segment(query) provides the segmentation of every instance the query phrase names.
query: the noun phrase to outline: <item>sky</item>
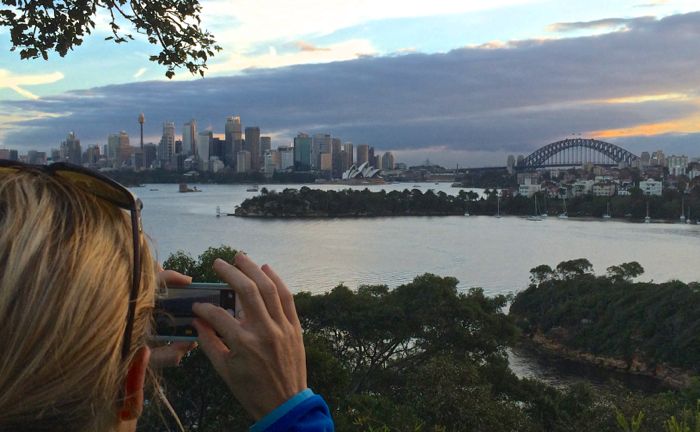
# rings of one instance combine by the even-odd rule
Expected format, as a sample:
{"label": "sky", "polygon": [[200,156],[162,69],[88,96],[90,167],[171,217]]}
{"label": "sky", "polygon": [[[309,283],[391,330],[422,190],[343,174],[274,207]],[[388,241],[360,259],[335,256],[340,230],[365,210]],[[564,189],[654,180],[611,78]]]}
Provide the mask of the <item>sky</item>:
{"label": "sky", "polygon": [[447,166],[503,166],[508,154],[527,154],[548,143],[577,135],[615,143],[634,153],[657,150],[700,157],[700,7],[695,0],[434,0],[430,2],[415,0],[295,0],[202,0],[202,22],[224,49],[211,59],[204,79],[180,70],[172,81],[164,77],[165,69],[147,59],[159,50],[141,38],[119,46],[103,39],[110,34],[106,15],[100,13],[94,33],[65,57],[54,54],[46,60],[21,60],[11,47],[8,30],[0,27],[0,148],[47,150],[57,147],[69,131],[75,131],[83,145],[104,144],[108,135],[125,129],[136,143],[139,112],[145,113],[145,141],[158,142],[164,121],[174,121],[180,134],[184,123],[194,118],[200,127],[223,133],[226,116],[240,115],[244,126],[260,126],[263,135],[272,135],[273,146],[289,145],[296,132],[326,133],[357,144],[368,143],[379,151],[393,151],[398,162],[413,164],[427,160]]}

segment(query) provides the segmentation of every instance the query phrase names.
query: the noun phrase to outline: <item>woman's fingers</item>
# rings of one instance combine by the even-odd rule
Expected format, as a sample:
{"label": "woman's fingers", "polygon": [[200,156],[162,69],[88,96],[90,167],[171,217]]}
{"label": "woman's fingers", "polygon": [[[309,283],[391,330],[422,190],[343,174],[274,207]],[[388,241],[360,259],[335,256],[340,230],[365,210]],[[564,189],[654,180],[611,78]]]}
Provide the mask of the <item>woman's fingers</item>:
{"label": "woman's fingers", "polygon": [[150,366],[156,368],[175,367],[179,365],[183,357],[190,351],[196,348],[196,342],[173,342],[172,344],[156,347],[152,347],[151,350]]}
{"label": "woman's fingers", "polygon": [[225,356],[230,352],[227,346],[221,341],[212,327],[206,322],[205,320],[196,318],[192,323],[196,330],[197,329],[199,345],[209,359],[220,374],[225,370]]}
{"label": "woman's fingers", "polygon": [[254,281],[249,278],[240,270],[234,266],[220,259],[216,259],[213,267],[218,276],[230,286],[237,294],[237,299],[240,300],[242,308],[245,312],[247,319],[258,320],[264,322],[269,320],[269,313],[268,313],[260,292]]}
{"label": "woman's fingers", "polygon": [[173,270],[165,270],[158,273],[157,278],[160,286],[163,282],[167,286],[180,286],[187,285],[191,284],[192,280],[191,276],[187,276]]}
{"label": "woman's fingers", "polygon": [[[193,312],[212,329],[220,335],[228,346],[234,346],[239,338],[240,328],[240,323],[232,315],[222,308],[209,303],[195,303],[192,308]],[[201,339],[200,342],[204,343]]]}
{"label": "woman's fingers", "polygon": [[278,296],[287,319],[290,323],[296,326],[300,325],[296,310],[293,296],[287,286],[271,267],[265,263],[261,269],[269,278],[274,284],[277,290]]}
{"label": "woman's fingers", "polygon": [[234,258],[235,266],[239,269],[249,278],[255,283],[262,298],[269,314],[275,322],[280,322],[284,315],[280,299],[276,285],[261,268],[246,255],[239,252]]}

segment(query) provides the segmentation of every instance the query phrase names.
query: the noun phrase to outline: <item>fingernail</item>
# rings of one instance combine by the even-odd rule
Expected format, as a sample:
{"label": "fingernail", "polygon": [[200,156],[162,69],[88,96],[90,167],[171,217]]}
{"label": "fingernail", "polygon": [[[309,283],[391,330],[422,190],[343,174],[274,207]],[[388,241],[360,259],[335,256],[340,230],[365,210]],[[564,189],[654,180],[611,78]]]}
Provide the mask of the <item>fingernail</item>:
{"label": "fingernail", "polygon": [[244,252],[240,251],[236,253],[236,254],[234,257],[234,261],[235,263],[239,263],[244,259],[246,255]]}
{"label": "fingernail", "polygon": [[196,312],[196,309],[200,307],[201,305],[201,303],[196,302],[192,304],[192,308],[193,312],[197,313]]}

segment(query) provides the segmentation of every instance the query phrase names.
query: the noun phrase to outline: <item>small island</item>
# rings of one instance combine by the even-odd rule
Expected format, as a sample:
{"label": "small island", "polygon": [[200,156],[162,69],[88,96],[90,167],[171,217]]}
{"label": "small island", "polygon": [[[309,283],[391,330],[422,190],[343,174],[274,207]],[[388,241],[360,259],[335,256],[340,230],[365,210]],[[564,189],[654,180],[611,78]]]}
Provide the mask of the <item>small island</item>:
{"label": "small island", "polygon": [[439,216],[464,215],[466,206],[466,195],[455,196],[429,190],[423,192],[417,189],[391,192],[383,191],[373,192],[366,189],[362,190],[350,189],[325,191],[303,187],[299,190],[288,188],[279,193],[262,189],[260,195],[245,200],[235,211],[235,216],[265,218],[346,218],[396,216]]}
{"label": "small island", "polygon": [[700,372],[700,334],[697,330],[700,323],[700,285],[673,281],[661,283],[647,282],[633,282],[645,272],[638,262],[630,262],[608,267],[606,276],[596,276],[589,261],[584,258],[563,262],[552,268],[545,264],[531,269],[531,286],[516,295],[510,309],[510,315],[520,327],[528,342],[538,349],[579,362],[627,373],[655,378],[668,387],[679,389],[690,387]]}

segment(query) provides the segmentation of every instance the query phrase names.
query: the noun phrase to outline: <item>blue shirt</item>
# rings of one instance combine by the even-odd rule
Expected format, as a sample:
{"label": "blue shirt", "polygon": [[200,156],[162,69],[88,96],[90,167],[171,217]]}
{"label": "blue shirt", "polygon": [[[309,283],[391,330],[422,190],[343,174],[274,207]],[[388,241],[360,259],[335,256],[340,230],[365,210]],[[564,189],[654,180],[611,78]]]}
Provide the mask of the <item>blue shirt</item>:
{"label": "blue shirt", "polygon": [[315,394],[308,388],[298,393],[261,419],[250,428],[250,432],[334,432],[334,425],[327,405],[321,396]]}

